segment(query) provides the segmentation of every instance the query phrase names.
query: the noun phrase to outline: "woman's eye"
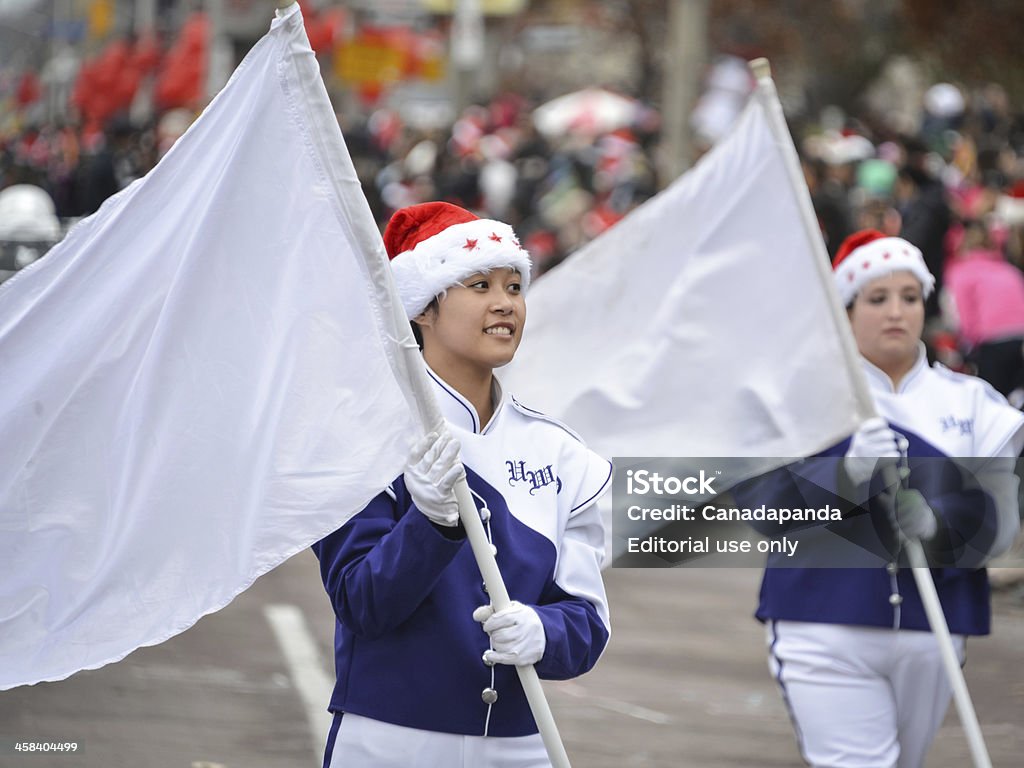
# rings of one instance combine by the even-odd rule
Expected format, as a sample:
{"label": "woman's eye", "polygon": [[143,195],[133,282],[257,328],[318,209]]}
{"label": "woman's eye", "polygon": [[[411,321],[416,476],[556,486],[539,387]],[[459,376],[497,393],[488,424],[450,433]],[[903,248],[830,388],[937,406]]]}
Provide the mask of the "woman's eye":
{"label": "woman's eye", "polygon": [[508,290],[512,293],[516,295],[520,294],[522,289],[520,283],[512,283],[508,286]]}
{"label": "woman's eye", "polygon": [[488,284],[486,280],[479,280],[474,282],[469,285],[470,288],[488,290]]}
{"label": "woman's eye", "polygon": [[870,304],[877,305],[883,304],[886,300],[886,295],[878,294],[876,295],[872,295],[868,297],[868,301]]}

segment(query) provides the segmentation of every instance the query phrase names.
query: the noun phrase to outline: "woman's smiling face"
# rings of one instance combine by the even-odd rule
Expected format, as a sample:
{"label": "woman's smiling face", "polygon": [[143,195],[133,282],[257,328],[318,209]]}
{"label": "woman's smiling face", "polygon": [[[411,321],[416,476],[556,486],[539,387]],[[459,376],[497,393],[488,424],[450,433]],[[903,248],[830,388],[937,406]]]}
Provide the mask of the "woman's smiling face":
{"label": "woman's smiling face", "polygon": [[525,299],[521,291],[521,278],[517,271],[507,268],[497,268],[486,273],[474,274],[449,289],[438,301],[437,308],[428,310],[416,318],[424,340],[424,353],[434,370],[450,365],[491,370],[511,362],[521,341],[526,314]]}

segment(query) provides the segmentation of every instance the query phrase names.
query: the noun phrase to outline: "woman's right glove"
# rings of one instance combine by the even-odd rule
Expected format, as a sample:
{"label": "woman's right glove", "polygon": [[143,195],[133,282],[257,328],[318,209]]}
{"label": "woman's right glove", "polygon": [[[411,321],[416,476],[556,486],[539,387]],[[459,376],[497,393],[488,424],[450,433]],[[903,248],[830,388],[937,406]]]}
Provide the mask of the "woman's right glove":
{"label": "woman's right glove", "polygon": [[459,521],[459,509],[453,488],[458,480],[465,477],[465,471],[460,458],[460,444],[446,429],[439,432],[429,432],[413,448],[404,475],[406,487],[416,507],[433,523],[447,527],[456,527]]}
{"label": "woman's right glove", "polygon": [[892,511],[891,522],[896,532],[904,538],[910,540],[914,539],[926,541],[934,537],[937,531],[937,517],[920,492],[911,488],[900,488],[896,493]]}
{"label": "woman's right glove", "polygon": [[855,485],[862,485],[871,479],[879,459],[898,459],[906,446],[906,439],[892,430],[883,418],[874,417],[862,423],[853,436],[848,450],[845,455],[844,466],[846,473]]}
{"label": "woman's right glove", "polygon": [[491,605],[480,606],[473,612],[473,619],[481,623],[485,632],[489,635],[492,648],[484,653],[484,660],[487,665],[501,664],[522,666],[534,664],[542,658],[546,645],[546,636],[542,622],[535,609],[513,600],[508,607],[496,613]]}

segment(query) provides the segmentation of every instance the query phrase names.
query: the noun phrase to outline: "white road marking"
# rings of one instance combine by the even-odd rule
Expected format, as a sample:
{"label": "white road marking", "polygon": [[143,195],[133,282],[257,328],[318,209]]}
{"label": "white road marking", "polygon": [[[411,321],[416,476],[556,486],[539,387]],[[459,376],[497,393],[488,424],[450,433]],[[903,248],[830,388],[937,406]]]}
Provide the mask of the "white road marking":
{"label": "white road marking", "polygon": [[554,685],[553,690],[584,700],[590,705],[616,713],[658,724],[669,724],[673,719],[667,714],[651,709],[613,698],[593,695],[582,684],[566,681]]}
{"label": "white road marking", "polygon": [[184,668],[180,665],[147,663],[146,666],[125,664],[133,677],[140,680],[184,684],[195,686],[215,686],[225,688],[237,693],[262,693],[273,692],[292,688],[293,684],[286,675],[278,673],[267,679],[253,679],[240,670],[212,667]]}
{"label": "white road marking", "polygon": [[613,699],[601,697],[594,702],[597,706],[616,713],[662,725],[670,723],[671,719],[668,715],[648,708]]}
{"label": "white road marking", "polygon": [[334,680],[326,671],[326,666],[308,628],[303,614],[297,606],[288,604],[272,604],[264,607],[264,613],[284,654],[292,680],[302,700],[314,745],[315,754],[322,758],[333,716],[326,710],[333,690]]}

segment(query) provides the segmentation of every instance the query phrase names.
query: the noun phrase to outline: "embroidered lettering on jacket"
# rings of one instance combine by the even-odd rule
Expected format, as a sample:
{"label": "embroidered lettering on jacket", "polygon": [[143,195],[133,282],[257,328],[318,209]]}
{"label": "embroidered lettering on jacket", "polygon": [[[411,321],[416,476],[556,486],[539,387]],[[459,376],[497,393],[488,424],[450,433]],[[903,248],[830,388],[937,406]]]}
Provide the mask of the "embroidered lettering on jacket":
{"label": "embroidered lettering on jacket", "polygon": [[529,492],[531,496],[541,489],[553,483],[556,485],[556,494],[561,491],[562,485],[561,479],[554,475],[551,464],[535,470],[528,470],[525,466],[525,460],[507,460],[506,465],[509,472],[509,485],[513,487],[520,483],[526,483],[530,485]]}
{"label": "embroidered lettering on jacket", "polygon": [[953,430],[959,430],[959,435],[964,436],[973,434],[973,418],[960,419],[953,415],[940,418],[940,424],[944,433]]}

